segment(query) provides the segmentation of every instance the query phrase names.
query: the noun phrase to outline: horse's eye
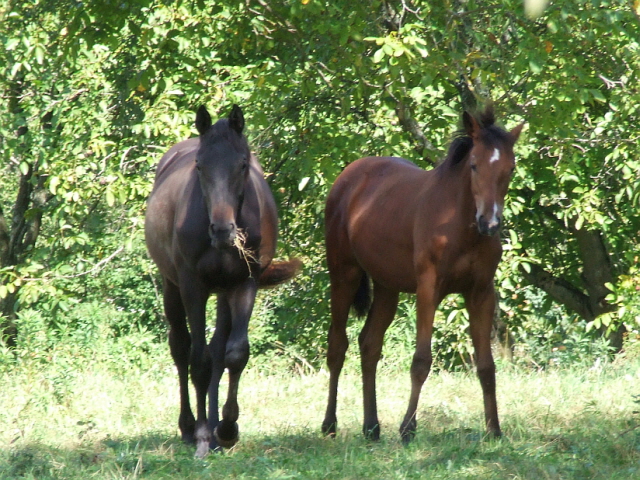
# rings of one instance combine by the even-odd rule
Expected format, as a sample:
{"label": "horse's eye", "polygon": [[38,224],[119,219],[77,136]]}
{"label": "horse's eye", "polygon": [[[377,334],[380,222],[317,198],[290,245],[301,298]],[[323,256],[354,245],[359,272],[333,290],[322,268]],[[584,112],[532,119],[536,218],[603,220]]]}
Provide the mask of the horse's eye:
{"label": "horse's eye", "polygon": [[471,167],[470,167],[473,172],[476,172],[477,170],[477,165],[475,164],[471,164]]}

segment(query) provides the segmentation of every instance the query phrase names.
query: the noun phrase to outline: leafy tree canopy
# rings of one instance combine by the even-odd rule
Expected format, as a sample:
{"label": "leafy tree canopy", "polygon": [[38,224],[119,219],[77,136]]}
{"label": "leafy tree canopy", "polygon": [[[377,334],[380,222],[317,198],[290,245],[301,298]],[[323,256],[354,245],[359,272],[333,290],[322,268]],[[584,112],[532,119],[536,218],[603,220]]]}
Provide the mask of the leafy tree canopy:
{"label": "leafy tree canopy", "polygon": [[521,0],[366,1],[266,0],[221,1],[103,0],[45,2],[41,0],[8,1],[0,8],[0,148],[2,175],[0,222],[0,294],[8,334],[15,309],[37,302],[54,310],[87,296],[88,279],[103,271],[104,266],[127,260],[134,282],[149,282],[150,270],[141,239],[141,220],[156,161],[170,144],[193,135],[193,113],[200,103],[224,115],[233,101],[244,106],[253,147],[259,153],[280,207],[282,251],[306,256],[308,266],[301,281],[275,294],[275,305],[296,318],[278,318],[290,329],[300,326],[298,342],[309,342],[307,351],[320,348],[326,313],[322,236],[322,203],[333,180],[346,164],[362,155],[402,155],[429,169],[443,156],[462,111],[492,99],[506,127],[525,121],[527,128],[517,147],[519,162],[510,193],[504,237],[506,252],[498,277],[503,308],[515,325],[524,324],[532,306],[527,291],[536,286],[591,329],[638,331],[637,271],[640,187],[638,144],[639,6],[622,0],[554,2],[536,20],[526,17]]}

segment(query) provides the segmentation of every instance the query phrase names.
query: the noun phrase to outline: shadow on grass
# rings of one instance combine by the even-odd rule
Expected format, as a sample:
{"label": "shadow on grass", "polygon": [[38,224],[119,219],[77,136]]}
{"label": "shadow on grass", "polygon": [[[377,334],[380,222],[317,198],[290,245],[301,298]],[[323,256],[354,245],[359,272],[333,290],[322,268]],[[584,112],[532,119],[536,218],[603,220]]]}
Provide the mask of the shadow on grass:
{"label": "shadow on grass", "polygon": [[135,478],[154,471],[162,472],[170,465],[174,473],[180,473],[181,458],[192,460],[193,454],[190,447],[183,444],[179,437],[169,438],[165,435],[157,434],[150,434],[136,437],[118,439],[109,437],[93,441],[85,439],[80,445],[66,448],[38,442],[20,443],[0,451],[0,479],[24,478],[42,480],[65,478],[87,478],[92,475],[102,478]]}
{"label": "shadow on grass", "polygon": [[611,419],[591,415],[579,417],[569,429],[554,429],[553,433],[543,433],[539,431],[517,432],[507,431],[503,437],[496,439],[483,436],[480,432],[465,428],[451,429],[435,434],[424,433],[417,436],[415,443],[409,446],[416,454],[430,452],[423,459],[415,458],[414,469],[428,471],[437,478],[448,478],[463,479],[467,478],[498,479],[508,478],[523,479],[619,479],[640,478],[640,429],[628,428],[629,421]]}
{"label": "shadow on grass", "polygon": [[481,432],[466,428],[449,429],[438,432],[419,430],[414,442],[405,449],[401,444],[397,434],[388,428],[379,443],[368,442],[356,431],[339,432],[337,439],[329,439],[310,429],[271,435],[246,434],[238,445],[222,454],[211,454],[205,460],[194,459],[194,447],[183,444],[178,436],[168,438],[166,434],[152,433],[135,437],[83,440],[80,445],[70,448],[59,447],[35,442],[10,446],[0,451],[0,479],[131,479],[135,478],[168,479],[242,478],[248,479],[305,478],[359,479],[430,478],[455,479],[502,479],[506,478],[529,479],[547,478],[552,479],[617,479],[640,478],[640,429],[627,429],[621,421],[589,416],[578,418],[570,430],[554,434],[520,431],[496,440],[485,439]]}

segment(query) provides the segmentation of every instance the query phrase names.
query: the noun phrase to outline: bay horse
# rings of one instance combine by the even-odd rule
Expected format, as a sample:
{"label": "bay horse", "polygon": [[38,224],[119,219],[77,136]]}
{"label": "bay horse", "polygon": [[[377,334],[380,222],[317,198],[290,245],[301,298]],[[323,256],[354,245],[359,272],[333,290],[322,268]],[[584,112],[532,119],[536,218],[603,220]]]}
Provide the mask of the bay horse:
{"label": "bay horse", "polygon": [[[258,288],[276,285],[294,277],[301,265],[297,258],[286,262],[273,262],[277,239],[277,212],[275,202],[257,158],[251,152],[243,131],[245,123],[241,108],[234,104],[229,116],[214,123],[204,105],[197,110],[195,122],[199,137],[185,140],[171,147],[158,164],[153,189],[148,200],[145,222],[145,235],[147,247],[162,276],[164,309],[169,326],[169,347],[178,371],[180,394],[179,428],[184,441],[197,444],[196,455],[203,458],[210,449],[230,448],[238,441],[238,409],[237,394],[240,377],[249,357],[248,324]],[[215,331],[210,342],[206,345],[206,305],[210,294],[218,294]],[[228,396],[219,421],[218,408],[219,382],[225,369],[229,372]],[[189,367],[195,389],[197,421],[191,411],[188,388]],[[207,392],[209,396],[209,414],[207,419],[206,406]]]}
{"label": "bay horse", "polygon": [[[499,233],[504,201],[515,164],[513,148],[524,125],[520,125],[508,132],[495,125],[493,108],[490,104],[478,117],[464,112],[462,129],[451,144],[445,160],[432,170],[425,171],[403,158],[369,157],[360,159],[347,166],[335,181],[326,200],[325,219],[326,256],[330,276],[331,322],[328,337],[327,363],[330,373],[329,396],[322,432],[334,436],[337,428],[336,410],[338,381],[348,346],[346,327],[349,311],[352,305],[360,316],[368,315],[358,338],[361,358],[364,410],[363,434],[368,438],[378,441],[380,433],[376,400],[376,368],[381,355],[384,334],[395,316],[400,292],[417,293],[417,340],[410,371],[411,389],[408,407],[400,428],[401,439],[405,445],[415,436],[418,398],[432,364],[431,341],[435,311],[445,296],[451,293],[462,293],[468,313],[477,369],[483,393],[486,429],[495,436],[501,436],[495,393],[495,368],[490,346],[490,335],[495,307],[494,275],[502,253]],[[370,293],[370,280],[373,285],[373,299]]]}

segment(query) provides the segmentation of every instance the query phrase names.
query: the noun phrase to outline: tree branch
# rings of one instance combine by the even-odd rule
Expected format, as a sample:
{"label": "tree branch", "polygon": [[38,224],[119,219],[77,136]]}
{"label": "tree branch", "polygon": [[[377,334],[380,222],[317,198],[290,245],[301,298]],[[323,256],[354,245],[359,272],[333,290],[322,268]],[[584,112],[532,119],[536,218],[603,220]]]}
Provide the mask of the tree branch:
{"label": "tree branch", "polygon": [[395,99],[396,101],[396,106],[395,110],[400,124],[405,131],[411,134],[417,145],[416,145],[415,150],[421,155],[424,160],[432,166],[436,164],[435,160],[425,153],[428,151],[436,151],[436,149],[430,141],[425,136],[422,129],[416,120],[412,116],[410,108],[401,100]]}
{"label": "tree branch", "polygon": [[591,310],[589,298],[575,286],[563,279],[555,276],[538,265],[534,264],[530,264],[530,272],[528,272],[520,265],[520,271],[528,282],[546,292],[551,298],[575,312],[583,318],[589,321],[593,320],[595,316]]}

